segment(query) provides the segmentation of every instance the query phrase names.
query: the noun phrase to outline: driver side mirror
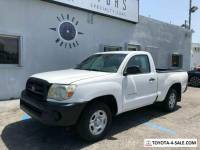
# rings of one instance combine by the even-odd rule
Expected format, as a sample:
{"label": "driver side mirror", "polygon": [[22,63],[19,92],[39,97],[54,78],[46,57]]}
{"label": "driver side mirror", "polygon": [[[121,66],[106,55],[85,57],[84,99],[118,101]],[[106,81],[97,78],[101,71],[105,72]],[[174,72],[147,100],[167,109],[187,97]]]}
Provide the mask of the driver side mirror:
{"label": "driver side mirror", "polygon": [[132,67],[128,67],[124,73],[124,76],[130,75],[137,74],[141,73],[141,71],[139,67],[137,66],[130,66]]}

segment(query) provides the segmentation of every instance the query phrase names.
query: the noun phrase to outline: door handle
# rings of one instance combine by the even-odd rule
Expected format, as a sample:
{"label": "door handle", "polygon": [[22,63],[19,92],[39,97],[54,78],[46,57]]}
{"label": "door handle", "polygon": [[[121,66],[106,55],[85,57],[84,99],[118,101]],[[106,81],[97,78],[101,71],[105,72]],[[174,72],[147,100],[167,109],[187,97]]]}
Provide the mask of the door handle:
{"label": "door handle", "polygon": [[153,82],[157,79],[153,78],[150,78],[149,81],[151,82]]}

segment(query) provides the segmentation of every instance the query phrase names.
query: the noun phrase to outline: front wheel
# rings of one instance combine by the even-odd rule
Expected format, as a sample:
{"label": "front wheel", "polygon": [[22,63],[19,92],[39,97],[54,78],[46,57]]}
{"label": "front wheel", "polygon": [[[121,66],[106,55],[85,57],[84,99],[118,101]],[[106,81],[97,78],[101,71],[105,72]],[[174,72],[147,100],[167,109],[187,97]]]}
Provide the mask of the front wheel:
{"label": "front wheel", "polygon": [[176,90],[172,89],[170,89],[168,93],[164,102],[163,103],[163,107],[165,111],[169,112],[173,112],[176,108],[178,99],[178,95]]}
{"label": "front wheel", "polygon": [[98,102],[90,105],[85,109],[77,125],[77,131],[81,138],[82,138],[87,141],[92,142],[94,142],[102,139],[107,133],[107,132],[111,125],[112,119],[112,115],[110,109],[107,105],[103,103]]}

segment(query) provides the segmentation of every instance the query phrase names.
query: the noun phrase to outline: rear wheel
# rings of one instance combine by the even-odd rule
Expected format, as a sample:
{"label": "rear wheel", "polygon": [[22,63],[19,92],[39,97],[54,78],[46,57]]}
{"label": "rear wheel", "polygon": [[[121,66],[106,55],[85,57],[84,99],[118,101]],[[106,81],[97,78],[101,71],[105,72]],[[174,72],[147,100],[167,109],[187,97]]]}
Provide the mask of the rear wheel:
{"label": "rear wheel", "polygon": [[200,78],[196,76],[194,76],[190,78],[189,83],[190,85],[196,87],[200,87]]}
{"label": "rear wheel", "polygon": [[107,132],[111,125],[112,119],[112,115],[110,109],[107,105],[103,103],[98,102],[90,105],[86,108],[79,121],[77,125],[77,131],[81,138],[82,138],[87,141],[92,142],[94,142],[102,139],[107,133]]}
{"label": "rear wheel", "polygon": [[163,107],[165,111],[169,112],[173,112],[176,108],[178,99],[178,95],[176,90],[172,89],[170,89],[168,93],[164,102],[163,103]]}

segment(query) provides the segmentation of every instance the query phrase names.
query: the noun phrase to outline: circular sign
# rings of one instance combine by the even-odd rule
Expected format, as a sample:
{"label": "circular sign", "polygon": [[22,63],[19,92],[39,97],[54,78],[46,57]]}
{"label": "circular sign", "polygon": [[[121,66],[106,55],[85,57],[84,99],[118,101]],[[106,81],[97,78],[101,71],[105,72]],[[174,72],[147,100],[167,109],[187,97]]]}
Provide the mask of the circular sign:
{"label": "circular sign", "polygon": [[67,15],[61,14],[61,16],[57,16],[57,20],[59,23],[57,27],[48,28],[51,29],[49,30],[55,31],[58,35],[55,41],[55,43],[59,45],[60,47],[69,48],[71,49],[72,48],[78,47],[80,44],[77,38],[79,36],[84,34],[83,32],[76,30],[78,29],[79,21],[74,17],[70,17],[70,16],[68,13]]}
{"label": "circular sign", "polygon": [[76,35],[77,32],[75,27],[72,23],[68,22],[64,22],[60,25],[59,29],[59,33],[62,38],[67,41],[70,41],[75,39]]}

